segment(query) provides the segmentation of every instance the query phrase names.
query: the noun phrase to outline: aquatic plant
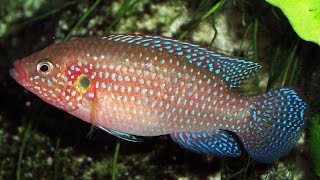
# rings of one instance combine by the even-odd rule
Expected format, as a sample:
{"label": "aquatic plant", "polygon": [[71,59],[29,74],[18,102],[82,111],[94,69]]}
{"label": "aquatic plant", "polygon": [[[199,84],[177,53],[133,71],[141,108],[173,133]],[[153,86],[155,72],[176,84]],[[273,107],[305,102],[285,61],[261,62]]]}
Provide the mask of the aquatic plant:
{"label": "aquatic plant", "polygon": [[310,121],[311,123],[310,126],[310,148],[314,164],[314,170],[316,174],[316,175],[320,177],[320,114],[316,114]]}
{"label": "aquatic plant", "polygon": [[301,38],[308,41],[314,42],[320,45],[320,1],[318,0],[302,0],[304,1],[298,0],[265,0],[269,3],[281,9],[288,19],[294,29]]}

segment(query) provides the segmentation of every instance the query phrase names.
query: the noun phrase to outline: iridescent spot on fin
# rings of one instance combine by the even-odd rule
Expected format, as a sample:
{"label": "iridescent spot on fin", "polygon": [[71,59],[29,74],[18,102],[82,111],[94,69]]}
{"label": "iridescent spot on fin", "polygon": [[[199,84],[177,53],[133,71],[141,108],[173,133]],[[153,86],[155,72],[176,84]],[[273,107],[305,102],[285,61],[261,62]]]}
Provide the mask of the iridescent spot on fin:
{"label": "iridescent spot on fin", "polygon": [[143,140],[133,135],[132,135],[125,133],[110,129],[105,128],[101,126],[98,126],[99,128],[108,133],[122,139],[132,142],[143,142]]}
{"label": "iridescent spot on fin", "polygon": [[218,156],[236,157],[241,155],[240,147],[237,141],[233,136],[233,135],[226,131],[225,131],[217,129],[213,132],[207,133],[197,133],[187,132],[175,133],[171,134],[171,138],[182,147],[197,153],[201,153],[210,154],[217,156]]}

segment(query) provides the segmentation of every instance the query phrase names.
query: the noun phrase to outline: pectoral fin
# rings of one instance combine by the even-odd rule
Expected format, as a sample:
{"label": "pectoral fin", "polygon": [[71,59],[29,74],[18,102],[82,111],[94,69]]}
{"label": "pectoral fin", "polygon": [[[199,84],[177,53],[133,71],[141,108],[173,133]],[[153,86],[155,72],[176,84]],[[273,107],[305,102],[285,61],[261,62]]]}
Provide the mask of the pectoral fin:
{"label": "pectoral fin", "polygon": [[122,139],[133,142],[143,142],[143,140],[133,135],[132,135],[125,133],[110,129],[105,128],[101,126],[98,126],[99,128],[108,133]]}

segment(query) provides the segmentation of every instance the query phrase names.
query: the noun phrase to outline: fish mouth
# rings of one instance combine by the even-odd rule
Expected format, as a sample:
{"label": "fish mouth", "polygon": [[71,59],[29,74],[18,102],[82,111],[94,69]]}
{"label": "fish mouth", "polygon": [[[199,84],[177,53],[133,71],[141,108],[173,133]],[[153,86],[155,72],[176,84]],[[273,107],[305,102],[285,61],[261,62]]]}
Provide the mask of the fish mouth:
{"label": "fish mouth", "polygon": [[21,60],[18,60],[14,62],[14,68],[9,70],[9,73],[13,79],[15,79],[19,84],[23,85],[27,82],[28,76],[28,74],[24,65]]}

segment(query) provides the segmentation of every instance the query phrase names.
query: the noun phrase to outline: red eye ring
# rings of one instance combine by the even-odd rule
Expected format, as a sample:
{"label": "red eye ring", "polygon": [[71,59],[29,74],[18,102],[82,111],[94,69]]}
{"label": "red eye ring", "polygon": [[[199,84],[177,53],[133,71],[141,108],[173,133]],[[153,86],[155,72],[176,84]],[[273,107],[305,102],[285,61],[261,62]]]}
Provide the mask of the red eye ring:
{"label": "red eye ring", "polygon": [[36,69],[38,73],[45,76],[50,75],[53,71],[54,67],[52,63],[47,59],[42,59],[44,60],[40,60],[37,65]]}

